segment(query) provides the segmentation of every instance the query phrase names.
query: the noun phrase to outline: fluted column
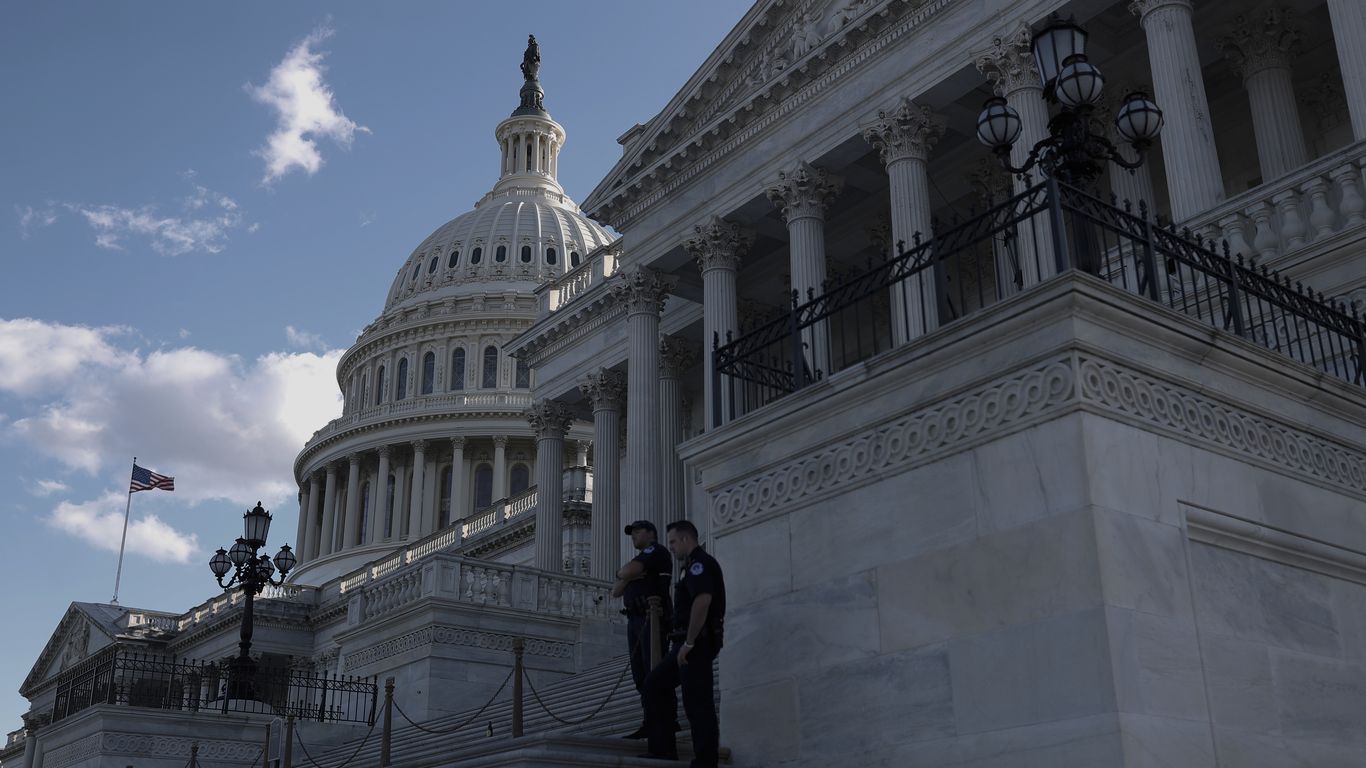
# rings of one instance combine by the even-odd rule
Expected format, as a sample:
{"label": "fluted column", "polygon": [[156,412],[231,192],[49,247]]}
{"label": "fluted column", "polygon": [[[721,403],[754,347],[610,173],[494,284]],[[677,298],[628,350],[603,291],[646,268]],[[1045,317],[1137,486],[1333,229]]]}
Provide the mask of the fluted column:
{"label": "fluted column", "polygon": [[463,502],[464,498],[463,482],[464,478],[464,455],[465,437],[452,437],[452,459],[449,508],[449,520],[454,521],[464,516]]}
{"label": "fluted column", "polygon": [[320,519],[323,491],[316,474],[312,472],[309,476],[308,508],[306,532],[307,547],[306,552],[308,561],[320,557],[320,549],[322,525]]}
{"label": "fluted column", "polygon": [[1250,100],[1254,131],[1263,182],[1273,181],[1307,163],[1307,152],[1293,87],[1291,62],[1300,52],[1300,35],[1290,11],[1270,7],[1250,17],[1240,16],[1218,46],[1242,77]]}
{"label": "fluted column", "polygon": [[728,378],[720,382],[720,391],[716,391],[714,348],[716,344],[724,344],[738,331],[737,304],[737,274],[741,258],[753,241],[752,234],[714,215],[707,222],[694,226],[695,236],[684,241],[683,247],[697,262],[703,280],[704,418],[705,423],[713,427],[732,419],[730,399],[726,395],[731,385]]}
{"label": "fluted column", "polygon": [[342,548],[348,549],[358,545],[360,495],[359,491],[360,469],[360,454],[350,454],[348,460],[347,493],[342,535]]}
{"label": "fluted column", "polygon": [[301,483],[299,487],[298,500],[299,511],[298,520],[294,542],[296,556],[302,561],[308,557],[307,541],[308,537],[308,527],[309,489],[307,484]]}
{"label": "fluted column", "polygon": [[1133,0],[1128,7],[1139,18],[1147,38],[1156,101],[1163,110],[1164,124],[1160,139],[1166,172],[1172,219],[1178,221],[1186,220],[1212,207],[1225,198],[1225,194],[1206,94],[1192,23],[1192,5],[1190,0]]}
{"label": "fluted column", "polygon": [[535,564],[538,569],[560,573],[563,569],[563,482],[564,440],[571,422],[571,413],[565,405],[556,401],[548,400],[536,402],[526,414],[537,436],[537,482],[538,490],[535,535]]}
{"label": "fluted column", "polygon": [[660,431],[662,516],[665,523],[683,519],[686,515],[683,463],[676,448],[685,438],[684,425],[682,376],[696,365],[697,351],[693,343],[679,337],[663,336],[660,342],[659,386],[660,390]]}
{"label": "fluted column", "polygon": [[[824,218],[827,205],[843,189],[843,179],[802,160],[793,170],[780,172],[777,180],[765,190],[767,196],[780,210],[788,226],[791,283],[802,304],[823,293],[826,276]],[[799,373],[805,378],[811,380],[822,378],[830,372],[828,322],[823,320],[810,325],[803,333],[807,370]]]}
{"label": "fluted column", "polygon": [[425,452],[426,440],[416,440],[411,443],[413,450],[413,471],[411,491],[409,495],[410,503],[408,539],[413,540],[420,539],[428,533],[423,528],[425,473],[426,461]]}
{"label": "fluted column", "polygon": [[1360,140],[1366,139],[1366,5],[1359,0],[1327,0],[1330,17],[1345,94],[1355,139]]}
{"label": "fluted column", "polygon": [[492,480],[493,484],[492,497],[495,500],[506,498],[508,489],[506,454],[507,437],[503,435],[493,436],[494,450],[493,471]]}
{"label": "fluted column", "polygon": [[384,541],[385,520],[390,513],[388,494],[388,477],[390,473],[390,462],[391,448],[386,445],[377,448],[378,460],[378,470],[375,484],[376,488],[376,500],[372,507],[372,514],[370,539],[371,543]]}
{"label": "fluted column", "polygon": [[627,446],[629,463],[626,477],[625,514],[632,519],[650,520],[662,528],[660,452],[658,448],[659,434],[659,318],[675,280],[639,266],[619,274],[612,286],[613,294],[626,306],[628,330],[627,414]]}
{"label": "fluted column", "polygon": [[[995,93],[1020,115],[1021,131],[1011,150],[1010,159],[1015,166],[1023,165],[1037,142],[1049,136],[1048,126],[1049,116],[1041,82],[1031,50],[1032,32],[1027,24],[1020,23],[1006,34],[993,39],[991,48],[975,55],[975,65],[991,82]],[[1055,261],[1051,227],[1044,213],[1016,226],[1013,238],[1000,250],[996,273],[998,294],[1006,296],[1037,283],[1042,277],[1052,274]],[[1040,180],[1036,171],[1030,179],[1013,178],[1012,183],[1016,195]]]}
{"label": "fluted column", "polygon": [[393,472],[396,480],[395,489],[395,498],[392,513],[390,540],[399,540],[407,537],[406,525],[407,521],[408,499],[407,465],[401,463],[395,456]]}
{"label": "fluted column", "polygon": [[591,523],[591,561],[590,574],[597,579],[612,579],[620,566],[620,533],[622,525],[620,511],[621,486],[619,429],[622,402],[625,396],[625,377],[618,371],[602,369],[589,375],[579,388],[592,404],[594,423],[594,488]]}
{"label": "fluted column", "polygon": [[[928,154],[945,130],[945,121],[927,108],[903,97],[892,109],[879,111],[876,120],[862,128],[863,137],[878,149],[888,175],[890,193],[892,241],[911,249],[917,234],[930,237],[931,213],[927,166]],[[934,264],[926,268],[898,282],[891,288],[891,320],[894,344],[900,344],[934,329],[939,322],[934,287]]]}
{"label": "fluted column", "polygon": [[337,468],[335,463],[329,463],[326,468],[325,490],[319,552],[319,556],[328,556],[336,549],[335,517],[336,505],[336,480]]}

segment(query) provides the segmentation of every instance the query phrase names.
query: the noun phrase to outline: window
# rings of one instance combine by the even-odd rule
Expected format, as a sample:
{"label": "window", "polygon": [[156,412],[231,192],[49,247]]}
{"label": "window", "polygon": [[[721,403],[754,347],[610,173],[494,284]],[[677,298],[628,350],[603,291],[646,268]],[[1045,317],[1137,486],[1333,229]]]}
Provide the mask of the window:
{"label": "window", "polygon": [[481,264],[482,259],[482,247],[475,247],[472,252],[470,262],[473,265]]}
{"label": "window", "polygon": [[530,389],[531,387],[529,366],[519,358],[516,362],[516,380],[515,387],[523,389]]}
{"label": "window", "polygon": [[581,261],[581,257],[578,251],[571,251],[570,256],[570,263],[571,267],[576,267],[580,266]]}
{"label": "window", "polygon": [[483,369],[481,383],[481,388],[497,388],[498,366],[498,349],[491,345],[485,348],[483,356]]}
{"label": "window", "polygon": [[523,263],[530,263],[532,260],[532,248],[528,245],[524,245],[521,249],[520,258]]}
{"label": "window", "polygon": [[529,141],[526,145],[525,154],[526,161],[525,166],[525,170],[529,172],[533,170],[532,163],[533,146]]}
{"label": "window", "polygon": [[462,348],[456,350],[452,353],[450,369],[449,389],[453,391],[464,389],[465,383],[466,351]]}
{"label": "window", "polygon": [[410,281],[416,281],[420,268],[420,262],[415,264],[410,277]]}
{"label": "window", "polygon": [[393,536],[393,514],[396,485],[396,481],[395,476],[391,473],[387,478],[386,500],[383,507],[384,521],[384,536],[386,539]]}
{"label": "window", "polygon": [[386,367],[382,365],[378,367],[374,404],[377,405],[383,403],[384,391],[386,383]]}
{"label": "window", "polygon": [[358,394],[357,401],[362,408],[365,400],[368,383],[368,377],[366,373],[362,372]]}
{"label": "window", "polygon": [[460,253],[459,249],[453,249],[450,254],[448,260],[447,268],[453,268],[457,266],[459,262]]}
{"label": "window", "polygon": [[510,475],[510,487],[509,496],[514,497],[528,490],[529,486],[529,470],[526,464],[517,463],[512,467]]}
{"label": "window", "polygon": [[496,250],[495,261],[501,263],[506,261],[507,255],[507,247],[504,245],[499,245]]}
{"label": "window", "polygon": [[438,519],[437,524],[438,530],[447,527],[450,523],[452,510],[451,505],[451,467],[445,467],[441,474],[440,492],[438,503]]}
{"label": "window", "polygon": [[482,510],[492,505],[493,474],[491,465],[485,463],[478,466],[475,471],[475,511]]}
{"label": "window", "polygon": [[429,263],[427,271],[429,275],[435,271],[439,263],[439,256],[433,256]]}
{"label": "window", "polygon": [[365,481],[361,488],[361,506],[358,524],[359,528],[356,539],[358,543],[363,544],[367,543],[368,528],[369,528],[371,482]]}
{"label": "window", "polygon": [[421,387],[421,394],[430,394],[434,391],[435,368],[435,353],[430,351],[423,356]]}
{"label": "window", "polygon": [[545,254],[546,263],[550,265],[555,265],[557,262],[557,251],[553,248],[547,248]]}
{"label": "window", "polygon": [[405,357],[399,360],[395,394],[394,400],[404,400],[407,395],[408,367],[408,359]]}

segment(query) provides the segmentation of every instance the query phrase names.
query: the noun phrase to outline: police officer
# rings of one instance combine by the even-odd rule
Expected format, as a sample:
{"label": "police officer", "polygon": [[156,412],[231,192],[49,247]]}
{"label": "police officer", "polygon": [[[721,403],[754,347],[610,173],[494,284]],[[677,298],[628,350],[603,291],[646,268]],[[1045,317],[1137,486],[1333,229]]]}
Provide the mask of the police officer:
{"label": "police officer", "polygon": [[690,724],[695,757],[691,768],[716,768],[719,757],[719,730],[714,701],[713,663],[723,644],[723,624],[726,605],[724,578],[718,562],[698,542],[698,531],[690,521],[682,520],[667,525],[667,545],[682,566],[680,580],[675,584],[674,615],[678,627],[671,636],[673,642],[670,652],[647,676],[644,693],[649,751],[644,757],[676,760],[676,739],[672,729],[665,727],[668,712],[673,708],[674,688],[681,684],[684,709]]}
{"label": "police officer", "polygon": [[[657,528],[649,521],[640,520],[626,526],[625,530],[638,554],[618,571],[611,595],[623,597],[624,607],[623,612],[628,618],[628,643],[632,673],[637,691],[643,693],[646,676],[650,668],[651,651],[648,612],[649,597],[659,597],[661,608],[659,639],[659,656],[663,655],[666,640],[671,627],[668,594],[669,581],[672,569],[672,559],[666,549],[657,540]],[[634,739],[645,738],[647,734],[648,712],[645,721],[637,730],[623,738]],[[676,720],[676,712],[670,712],[666,721],[672,728]]]}

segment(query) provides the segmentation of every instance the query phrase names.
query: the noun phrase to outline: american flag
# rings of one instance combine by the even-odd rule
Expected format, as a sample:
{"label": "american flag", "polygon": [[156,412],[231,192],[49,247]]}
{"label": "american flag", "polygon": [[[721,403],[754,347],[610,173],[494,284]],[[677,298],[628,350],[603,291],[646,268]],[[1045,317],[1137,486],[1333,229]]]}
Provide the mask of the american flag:
{"label": "american flag", "polygon": [[131,477],[130,492],[158,489],[169,491],[174,491],[174,477],[161,475],[134,464]]}

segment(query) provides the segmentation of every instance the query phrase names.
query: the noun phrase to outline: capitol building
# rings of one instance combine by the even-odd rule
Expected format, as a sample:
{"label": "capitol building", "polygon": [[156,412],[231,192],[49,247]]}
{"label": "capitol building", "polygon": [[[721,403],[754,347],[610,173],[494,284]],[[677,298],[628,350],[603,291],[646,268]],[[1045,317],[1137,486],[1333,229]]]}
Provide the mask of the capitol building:
{"label": "capitol building", "polygon": [[[475,208],[436,228],[398,268],[382,309],[337,365],[344,410],[298,452],[297,565],[249,600],[235,588],[191,607],[72,603],[21,687],[31,707],[0,753],[2,768],[179,768],[183,766],[650,766],[639,743],[619,738],[640,721],[612,579],[626,556],[623,522],[692,520],[727,573],[728,616],[716,677],[724,760],[735,766],[1330,768],[1362,765],[1366,742],[1366,3],[1350,0],[758,0],[660,112],[621,133],[622,157],[580,203],[556,179],[568,132],[550,116],[536,40],[525,49],[517,108],[493,129],[499,175]],[[543,33],[547,68],[566,46]]]}

